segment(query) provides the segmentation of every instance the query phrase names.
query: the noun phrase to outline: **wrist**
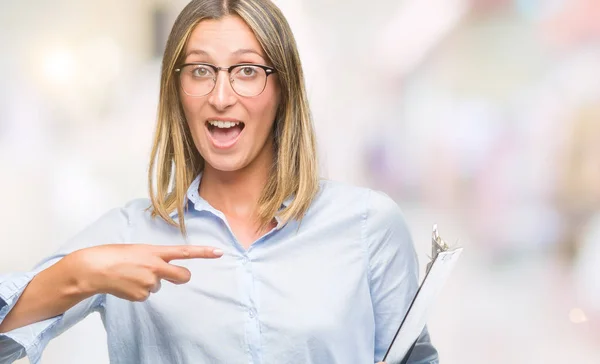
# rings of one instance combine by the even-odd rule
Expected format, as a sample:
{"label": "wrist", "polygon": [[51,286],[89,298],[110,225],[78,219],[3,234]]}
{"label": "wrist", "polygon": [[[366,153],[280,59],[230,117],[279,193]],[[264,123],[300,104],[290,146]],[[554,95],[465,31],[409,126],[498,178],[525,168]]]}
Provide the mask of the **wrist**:
{"label": "wrist", "polygon": [[85,262],[85,252],[81,250],[72,253],[64,257],[59,263],[62,263],[65,270],[66,284],[66,294],[81,297],[88,297],[100,293],[102,293],[100,288],[96,283],[95,275],[96,275],[90,265]]}

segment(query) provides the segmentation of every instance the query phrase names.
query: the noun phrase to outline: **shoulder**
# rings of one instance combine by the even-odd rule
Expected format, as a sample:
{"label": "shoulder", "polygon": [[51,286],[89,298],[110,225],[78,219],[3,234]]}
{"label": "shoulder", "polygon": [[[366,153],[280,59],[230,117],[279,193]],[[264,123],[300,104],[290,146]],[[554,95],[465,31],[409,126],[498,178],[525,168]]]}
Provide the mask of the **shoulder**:
{"label": "shoulder", "polygon": [[136,199],[128,202],[119,207],[113,208],[100,214],[100,216],[69,239],[65,245],[60,250],[66,253],[83,248],[97,245],[129,241],[132,226],[139,220],[150,214],[146,211],[150,204],[149,199]]}
{"label": "shoulder", "polygon": [[347,183],[325,179],[321,179],[319,187],[319,191],[315,200],[316,203],[331,203],[333,202],[337,204],[352,204],[357,205],[366,202],[370,191],[368,188],[358,186]]}
{"label": "shoulder", "polygon": [[384,192],[337,181],[327,180],[321,180],[319,192],[315,201],[316,205],[323,204],[332,204],[345,209],[360,212],[367,219],[378,224],[384,224],[397,223],[399,218],[403,222],[404,218],[400,208],[396,202]]}
{"label": "shoulder", "polygon": [[400,207],[392,198],[382,191],[370,190],[368,201],[367,214],[369,225],[373,228],[394,229],[407,233],[407,231],[402,231],[407,229],[404,215]]}
{"label": "shoulder", "polygon": [[145,198],[137,198],[129,201],[120,206],[112,208],[102,214],[96,221],[94,225],[104,226],[109,225],[120,226],[124,227],[133,225],[137,221],[144,219],[150,216],[149,209],[151,203],[149,199]]}
{"label": "shoulder", "polygon": [[152,205],[150,199],[146,198],[138,198],[129,201],[122,206],[121,210],[125,213],[132,216],[141,216],[149,214],[149,209]]}
{"label": "shoulder", "polygon": [[410,248],[412,243],[411,235],[404,215],[399,205],[388,195],[381,191],[368,188],[355,186],[344,183],[329,181],[322,181],[322,189],[323,199],[335,205],[340,214],[352,213],[353,215],[360,214],[363,237],[370,245],[377,245],[382,244],[399,249]]}
{"label": "shoulder", "polygon": [[377,239],[392,234],[404,241],[410,241],[409,233],[404,216],[398,204],[384,192],[337,181],[322,180],[320,184],[320,190],[311,207],[312,212],[320,217],[325,216],[329,219],[340,220],[348,222],[359,223],[363,231],[363,237],[368,240]]}

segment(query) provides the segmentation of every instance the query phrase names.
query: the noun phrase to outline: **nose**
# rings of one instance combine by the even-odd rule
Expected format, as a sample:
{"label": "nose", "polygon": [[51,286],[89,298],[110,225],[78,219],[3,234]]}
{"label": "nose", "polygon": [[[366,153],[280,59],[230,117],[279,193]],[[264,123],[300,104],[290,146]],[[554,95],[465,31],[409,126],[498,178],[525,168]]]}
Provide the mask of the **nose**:
{"label": "nose", "polygon": [[209,96],[209,103],[218,110],[221,111],[225,110],[235,104],[237,99],[235,94],[230,83],[229,76],[228,72],[218,72],[216,77],[215,86],[213,90]]}

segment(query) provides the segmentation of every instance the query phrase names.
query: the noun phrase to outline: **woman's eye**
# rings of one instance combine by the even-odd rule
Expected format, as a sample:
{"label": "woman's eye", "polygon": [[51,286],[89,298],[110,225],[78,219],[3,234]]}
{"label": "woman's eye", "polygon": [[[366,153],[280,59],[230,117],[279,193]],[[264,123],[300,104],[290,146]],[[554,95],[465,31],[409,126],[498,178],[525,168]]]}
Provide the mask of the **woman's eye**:
{"label": "woman's eye", "polygon": [[255,70],[253,67],[243,67],[241,71],[242,75],[248,77],[253,76],[256,71]]}
{"label": "woman's eye", "polygon": [[198,77],[205,77],[209,75],[210,75],[210,70],[206,67],[201,66],[193,69],[192,72],[193,76]]}

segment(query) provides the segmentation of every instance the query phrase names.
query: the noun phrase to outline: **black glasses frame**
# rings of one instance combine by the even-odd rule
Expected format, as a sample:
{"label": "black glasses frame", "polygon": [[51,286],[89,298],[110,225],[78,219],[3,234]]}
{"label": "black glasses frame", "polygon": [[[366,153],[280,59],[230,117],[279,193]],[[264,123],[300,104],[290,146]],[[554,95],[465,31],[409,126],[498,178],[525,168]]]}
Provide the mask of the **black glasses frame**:
{"label": "black glasses frame", "polygon": [[[174,69],[175,73],[181,75],[182,68],[189,66],[206,66],[213,69],[213,70],[216,75],[221,71],[226,71],[229,75],[229,80],[233,90],[239,95],[245,97],[255,97],[261,94],[264,90],[266,86],[266,81],[268,80],[268,76],[277,72],[275,68],[264,65],[251,63],[245,63],[235,64],[231,66],[227,67],[220,67],[213,64],[201,62],[193,62],[179,65]],[[231,83],[231,75],[232,71],[236,68],[242,67],[245,66],[251,66],[260,68],[264,70],[266,74],[265,83],[262,90],[256,95],[252,96],[248,96],[240,95],[235,89]],[[194,97],[200,97],[205,96],[211,93],[216,85],[216,78],[215,80],[215,84],[211,90],[207,94],[196,96],[188,95]],[[180,83],[181,86],[181,80]]]}

